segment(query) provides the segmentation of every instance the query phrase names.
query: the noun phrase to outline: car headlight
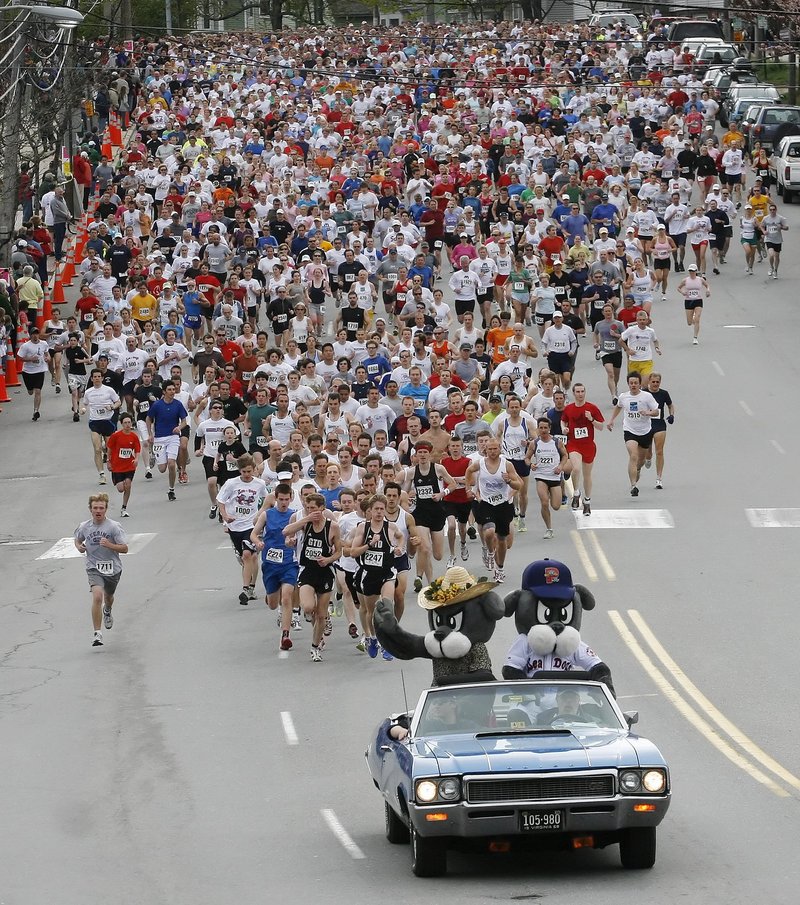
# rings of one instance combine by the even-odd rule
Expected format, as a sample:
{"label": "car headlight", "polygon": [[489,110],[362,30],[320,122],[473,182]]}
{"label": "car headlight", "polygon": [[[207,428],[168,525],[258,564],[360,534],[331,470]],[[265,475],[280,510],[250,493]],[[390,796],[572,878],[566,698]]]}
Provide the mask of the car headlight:
{"label": "car headlight", "polygon": [[426,803],[432,802],[436,800],[438,791],[438,786],[435,781],[427,780],[421,780],[416,785],[416,796],[419,801]]}
{"label": "car headlight", "polygon": [[647,792],[655,794],[664,792],[666,787],[666,776],[661,770],[649,770],[644,772],[642,779],[642,783],[643,787]]}
{"label": "car headlight", "polygon": [[641,783],[641,779],[640,774],[636,771],[626,771],[621,773],[619,779],[620,790],[625,793],[635,793],[640,789]]}
{"label": "car headlight", "polygon": [[456,800],[460,795],[460,784],[458,780],[454,778],[449,778],[442,780],[439,784],[439,795],[441,799],[449,801]]}

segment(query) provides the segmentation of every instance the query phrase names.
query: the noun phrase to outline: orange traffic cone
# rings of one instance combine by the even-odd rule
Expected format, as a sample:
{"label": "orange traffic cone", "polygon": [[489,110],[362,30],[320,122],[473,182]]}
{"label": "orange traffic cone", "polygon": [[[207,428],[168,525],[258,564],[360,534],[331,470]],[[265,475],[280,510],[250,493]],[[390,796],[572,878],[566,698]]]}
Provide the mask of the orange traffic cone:
{"label": "orange traffic cone", "polygon": [[110,120],[108,128],[108,132],[111,144],[116,147],[122,147],[122,131],[118,124],[116,113],[111,113]]}
{"label": "orange traffic cone", "polygon": [[6,379],[2,371],[0,371],[0,403],[4,403],[12,401],[8,395],[6,384]]}
{"label": "orange traffic cone", "polygon": [[54,278],[52,297],[52,303],[59,305],[63,305],[65,301],[62,282],[60,277],[57,273]]}
{"label": "orange traffic cone", "polygon": [[67,252],[65,263],[62,269],[61,276],[61,280],[64,284],[71,285],[73,281],[75,273],[74,262],[73,260],[74,252],[71,247]]}
{"label": "orange traffic cone", "polygon": [[21,386],[21,382],[19,378],[16,360],[13,355],[8,355],[6,359],[5,368],[5,378],[4,382],[7,387],[17,387]]}

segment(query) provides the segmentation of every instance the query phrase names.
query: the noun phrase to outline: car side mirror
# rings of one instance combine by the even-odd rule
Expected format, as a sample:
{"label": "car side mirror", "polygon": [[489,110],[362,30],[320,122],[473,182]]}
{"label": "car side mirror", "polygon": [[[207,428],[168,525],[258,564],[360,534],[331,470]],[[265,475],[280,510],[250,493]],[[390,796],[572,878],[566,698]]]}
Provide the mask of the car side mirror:
{"label": "car side mirror", "polygon": [[639,720],[639,711],[630,711],[622,713],[626,721],[628,728],[631,729],[633,725],[637,724]]}

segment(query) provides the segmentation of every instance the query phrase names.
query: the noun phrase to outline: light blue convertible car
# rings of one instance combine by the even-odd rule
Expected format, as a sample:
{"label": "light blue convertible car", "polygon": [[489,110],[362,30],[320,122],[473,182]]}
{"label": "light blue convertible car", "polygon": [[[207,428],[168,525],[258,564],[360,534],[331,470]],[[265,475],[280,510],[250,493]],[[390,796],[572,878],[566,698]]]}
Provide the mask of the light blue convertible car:
{"label": "light blue convertible car", "polygon": [[365,754],[374,784],[385,799],[386,836],[392,844],[411,842],[412,870],[419,877],[437,876],[446,872],[448,848],[502,852],[521,847],[580,849],[619,844],[622,866],[633,869],[652,868],[656,854],[656,831],[670,804],[670,779],[667,765],[656,745],[630,731],[639,714],[622,712],[606,686],[598,682],[562,678],[436,687],[423,691],[414,712],[381,722]]}

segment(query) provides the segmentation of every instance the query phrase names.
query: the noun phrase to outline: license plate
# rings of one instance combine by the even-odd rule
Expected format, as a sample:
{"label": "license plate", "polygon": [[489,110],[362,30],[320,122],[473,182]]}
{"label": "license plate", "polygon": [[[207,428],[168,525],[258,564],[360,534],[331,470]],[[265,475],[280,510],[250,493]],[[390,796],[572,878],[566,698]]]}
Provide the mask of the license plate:
{"label": "license plate", "polygon": [[564,810],[548,810],[546,811],[524,811],[520,812],[520,830],[523,832],[553,832],[563,830],[564,826]]}

